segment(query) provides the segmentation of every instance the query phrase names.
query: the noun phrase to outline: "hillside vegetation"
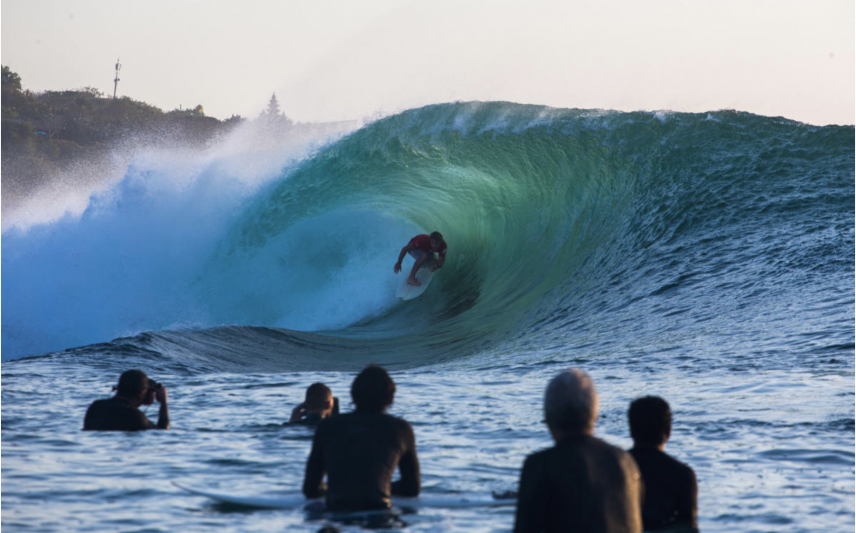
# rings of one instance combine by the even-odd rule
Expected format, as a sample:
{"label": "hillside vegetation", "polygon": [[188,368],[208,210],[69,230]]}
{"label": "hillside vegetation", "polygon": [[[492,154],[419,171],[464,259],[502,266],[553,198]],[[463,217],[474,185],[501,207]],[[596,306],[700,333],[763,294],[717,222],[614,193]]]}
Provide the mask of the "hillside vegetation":
{"label": "hillside vegetation", "polygon": [[[157,107],[127,97],[111,98],[91,87],[69,90],[34,93],[23,88],[21,77],[6,66],[2,66],[2,157],[4,194],[27,184],[36,185],[84,160],[96,160],[112,150],[133,143],[135,147],[172,147],[181,146],[203,148],[247,120],[237,115],[223,121],[205,115],[203,107],[165,112]],[[255,121],[271,136],[287,134],[305,125],[295,124],[281,113],[274,94],[265,112]]]}

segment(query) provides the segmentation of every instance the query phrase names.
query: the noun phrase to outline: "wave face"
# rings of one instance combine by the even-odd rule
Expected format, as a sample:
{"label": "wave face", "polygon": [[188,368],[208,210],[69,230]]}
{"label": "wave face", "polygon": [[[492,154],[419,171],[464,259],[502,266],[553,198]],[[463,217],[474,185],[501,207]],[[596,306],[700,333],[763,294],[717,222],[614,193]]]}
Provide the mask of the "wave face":
{"label": "wave face", "polygon": [[[673,346],[728,353],[746,339],[774,353],[853,343],[854,128],[821,127],[733,112],[698,114],[628,113],[569,110],[495,102],[434,105],[379,120],[286,168],[272,180],[249,183],[234,176],[235,162],[227,159],[189,165],[158,158],[136,161],[116,187],[93,197],[83,216],[3,234],[3,359],[11,359],[126,337],[114,342],[172,356],[252,366],[255,359],[275,367],[280,353],[308,361],[395,357],[403,364],[417,365],[482,352],[540,354],[562,347],[594,345],[596,353],[634,345],[636,351]],[[447,262],[423,297],[400,304],[393,295],[402,278],[391,271],[399,250],[415,233],[441,230],[450,246]]]}

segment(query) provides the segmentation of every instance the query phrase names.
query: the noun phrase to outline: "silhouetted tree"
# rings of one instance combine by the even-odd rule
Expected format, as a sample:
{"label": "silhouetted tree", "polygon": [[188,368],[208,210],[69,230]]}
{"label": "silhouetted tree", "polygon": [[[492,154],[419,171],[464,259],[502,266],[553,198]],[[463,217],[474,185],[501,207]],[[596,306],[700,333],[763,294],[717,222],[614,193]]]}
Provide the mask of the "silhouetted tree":
{"label": "silhouetted tree", "polygon": [[262,132],[267,135],[279,135],[287,133],[294,123],[281,112],[275,93],[273,93],[266,109],[261,114],[259,118],[262,126]]}
{"label": "silhouetted tree", "polygon": [[278,118],[281,114],[278,102],[275,93],[272,93],[272,96],[269,102],[266,112],[268,118]]}
{"label": "silhouetted tree", "polygon": [[2,66],[2,88],[15,91],[20,91],[22,87],[21,81],[21,77],[16,73],[10,70],[9,66]]}

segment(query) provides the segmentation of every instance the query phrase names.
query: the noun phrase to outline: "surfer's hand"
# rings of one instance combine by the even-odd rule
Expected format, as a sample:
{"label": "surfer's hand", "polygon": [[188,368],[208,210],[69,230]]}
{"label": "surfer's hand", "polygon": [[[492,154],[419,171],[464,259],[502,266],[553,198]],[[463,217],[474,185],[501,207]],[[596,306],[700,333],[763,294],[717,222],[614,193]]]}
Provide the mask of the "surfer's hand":
{"label": "surfer's hand", "polygon": [[401,269],[401,262],[397,262],[394,267],[394,273],[399,273]]}
{"label": "surfer's hand", "polygon": [[432,264],[428,267],[430,272],[433,272],[439,268],[438,265],[434,264]]}

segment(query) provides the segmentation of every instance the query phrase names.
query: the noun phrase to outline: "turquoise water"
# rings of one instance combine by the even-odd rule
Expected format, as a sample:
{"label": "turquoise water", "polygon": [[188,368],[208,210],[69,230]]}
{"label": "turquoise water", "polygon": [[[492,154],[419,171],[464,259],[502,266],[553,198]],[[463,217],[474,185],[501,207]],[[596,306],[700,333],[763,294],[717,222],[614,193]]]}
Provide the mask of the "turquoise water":
{"label": "turquoise water", "polygon": [[[695,468],[699,481],[700,524],[705,531],[852,531],[854,510],[854,127],[819,127],[742,113],[658,114],[566,110],[492,102],[428,106],[376,121],[283,168],[271,179],[248,181],[233,172],[241,156],[224,155],[177,167],[165,158],[139,158],[109,191],[94,194],[84,215],[3,233],[3,525],[11,530],[272,530],[315,531],[321,526],[297,511],[237,512],[176,490],[170,480],[249,493],[298,490],[310,441],[305,429],[280,427],[307,385],[319,378],[329,383],[345,407],[352,373],[371,360],[392,369],[400,390],[392,412],[414,422],[426,493],[513,490],[525,455],[550,444],[539,410],[544,385],[558,369],[577,365],[594,376],[604,410],[595,433],[620,446],[630,446],[624,413],[630,400],[644,394],[660,394],[672,404],[676,425],[667,450]],[[162,435],[93,435],[78,431],[89,402],[107,395],[119,372],[139,367],[169,385],[174,430]],[[441,230],[449,243],[448,261],[424,296],[402,305],[392,296],[400,279],[391,270],[399,249],[415,232]],[[505,531],[512,525],[513,509],[424,511],[403,517],[409,531]]]}

